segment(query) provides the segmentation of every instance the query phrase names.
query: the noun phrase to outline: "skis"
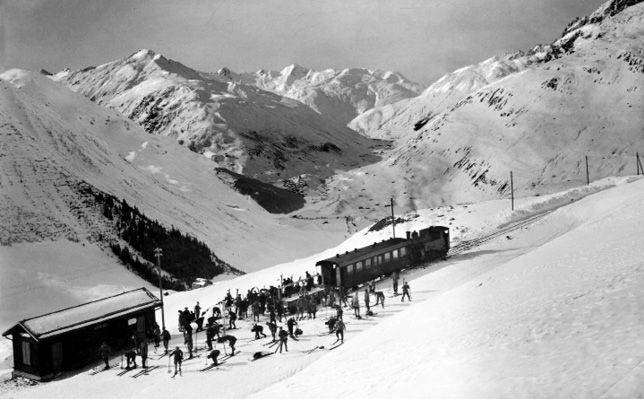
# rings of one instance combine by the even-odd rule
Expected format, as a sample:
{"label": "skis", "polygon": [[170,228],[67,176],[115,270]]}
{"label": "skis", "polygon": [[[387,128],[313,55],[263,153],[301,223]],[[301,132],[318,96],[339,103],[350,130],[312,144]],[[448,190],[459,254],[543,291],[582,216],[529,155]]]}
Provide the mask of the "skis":
{"label": "skis", "polygon": [[335,342],[331,347],[330,345],[329,350],[333,350],[337,348],[343,344],[343,342],[342,340],[339,344],[335,344]]}
{"label": "skis", "polygon": [[263,346],[268,346],[266,347],[271,348],[277,345],[281,341],[277,340],[266,344],[263,344]]}
{"label": "skis", "polygon": [[124,369],[117,374],[118,376],[122,376],[132,370],[134,370],[134,368],[128,368]]}
{"label": "skis", "polygon": [[133,378],[137,378],[143,375],[147,375],[149,372],[158,368],[160,367],[155,365],[142,370],[131,377]]}
{"label": "skis", "polygon": [[106,371],[118,367],[120,363],[115,363],[117,364],[112,365],[111,364],[109,369],[107,369],[103,366],[104,367],[99,367],[101,366],[92,369],[87,373],[90,375],[95,375],[104,371]]}
{"label": "skis", "polygon": [[318,346],[317,346],[309,350],[303,352],[306,354],[310,354],[314,352],[314,351],[318,349],[322,349],[326,348],[322,345]]}

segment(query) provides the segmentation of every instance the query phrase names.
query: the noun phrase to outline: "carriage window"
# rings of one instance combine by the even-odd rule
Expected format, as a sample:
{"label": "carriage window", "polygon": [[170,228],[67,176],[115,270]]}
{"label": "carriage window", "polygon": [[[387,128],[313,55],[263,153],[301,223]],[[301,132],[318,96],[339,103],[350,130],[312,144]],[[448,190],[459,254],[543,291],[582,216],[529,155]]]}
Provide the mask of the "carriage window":
{"label": "carriage window", "polygon": [[392,255],[393,259],[397,259],[398,257],[398,250],[396,249],[397,250],[392,251]]}
{"label": "carriage window", "polygon": [[406,255],[406,247],[402,247],[401,249],[400,247],[400,255],[401,257]]}
{"label": "carriage window", "polygon": [[22,360],[24,365],[31,366],[31,352],[30,343],[28,342],[22,341]]}
{"label": "carriage window", "polygon": [[367,267],[371,266],[372,262],[372,260],[373,259],[369,258],[365,260],[365,267]]}
{"label": "carriage window", "polygon": [[356,272],[360,272],[362,268],[362,261],[360,261],[355,264],[356,266]]}
{"label": "carriage window", "polygon": [[348,265],[347,269],[347,273],[350,274],[353,272],[353,266],[354,268],[353,264],[349,264],[351,265]]}
{"label": "carriage window", "polygon": [[388,252],[384,254],[384,261],[386,262],[390,260],[390,253]]}

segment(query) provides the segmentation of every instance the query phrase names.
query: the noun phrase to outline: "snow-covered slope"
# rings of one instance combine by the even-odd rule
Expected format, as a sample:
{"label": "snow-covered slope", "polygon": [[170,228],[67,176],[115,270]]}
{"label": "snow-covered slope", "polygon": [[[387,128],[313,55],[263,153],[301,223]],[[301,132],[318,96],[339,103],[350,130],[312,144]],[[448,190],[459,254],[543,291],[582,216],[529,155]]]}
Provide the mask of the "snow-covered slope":
{"label": "snow-covered slope", "polygon": [[[203,241],[219,256],[232,265],[243,270],[254,270],[306,253],[301,244],[312,240],[319,249],[326,247],[325,241],[342,239],[342,231],[334,233],[333,220],[324,233],[316,223],[304,224],[294,219],[278,217],[267,213],[249,198],[232,190],[217,177],[211,161],[177,145],[171,138],[147,134],[143,129],[114,111],[103,108],[43,76],[19,70],[12,70],[0,75],[0,132],[2,139],[0,147],[0,199],[0,240],[4,246],[16,242],[36,242],[46,240],[68,240],[84,242],[99,242],[109,238],[109,225],[94,200],[86,195],[88,188],[100,190],[134,205],[152,220],[156,219],[168,228],[172,226]],[[12,266],[2,261],[3,274]]]}
{"label": "snow-covered slope", "polygon": [[[199,72],[148,50],[142,50],[129,57],[98,66],[72,72],[67,70],[51,77],[103,106],[115,109],[141,125],[150,133],[172,137],[214,161],[215,165],[267,182],[276,182],[305,174],[321,179],[333,174],[335,169],[361,165],[375,160],[370,148],[376,143],[350,130],[335,120],[323,117],[300,102],[260,89],[256,86],[231,81],[223,75]],[[310,178],[311,185],[317,184],[318,179]]]}
{"label": "snow-covered slope", "polygon": [[[499,201],[420,212],[400,229],[414,229],[432,221],[452,225],[455,238],[473,240],[497,231],[496,237],[429,267],[404,272],[403,278],[410,281],[412,303],[391,299],[391,282],[385,278],[376,287],[386,293],[386,307],[374,309],[376,316],[357,320],[345,309],[347,328],[344,345],[333,351],[326,350],[336,337],[323,334],[325,319],[333,312],[321,307],[317,319],[299,321],[304,333],[299,342],[289,341],[289,352],[253,362],[249,360],[254,351],[266,351],[265,340],[253,341],[249,320],[237,321],[238,354],[213,371],[199,372],[205,365],[203,356],[183,362],[183,376],[172,379],[166,371],[168,360],[152,358],[149,363],[162,367],[141,378],[118,377],[114,370],[91,376],[84,373],[31,388],[4,391],[8,398],[59,397],[113,397],[116,380],[120,397],[155,398],[161,396],[197,395],[207,391],[223,397],[338,397],[498,397],[634,397],[643,390],[644,324],[641,314],[644,265],[640,252],[644,212],[644,179],[612,179],[549,196],[520,199],[515,212],[510,212],[506,202]],[[282,275],[298,277],[306,270],[312,271],[314,262],[330,254],[368,244],[388,235],[388,231],[362,231],[338,247],[313,256],[186,293],[176,293],[166,298],[166,316],[198,301],[207,308],[221,301],[227,289],[244,291],[252,287],[260,287]],[[171,346],[183,344],[174,318],[166,318],[174,337]],[[308,354],[303,352],[321,345],[325,347]]]}
{"label": "snow-covered slope", "polygon": [[231,81],[255,85],[260,88],[302,102],[326,117],[346,124],[358,115],[370,109],[383,106],[416,96],[423,90],[422,86],[407,79],[399,73],[388,71],[371,70],[363,68],[349,68],[337,71],[333,69],[328,69],[321,71],[312,70],[293,63],[280,71],[260,70],[254,73],[235,73],[226,68],[219,69],[218,75]]}
{"label": "snow-covered slope", "polygon": [[347,213],[382,213],[389,197],[394,197],[400,210],[441,204],[478,201],[482,199],[510,195],[510,172],[514,171],[514,186],[521,192],[548,192],[558,187],[586,183],[585,156],[588,156],[590,179],[636,173],[636,152],[644,152],[644,5],[640,3],[595,23],[589,23],[569,32],[551,46],[544,60],[482,87],[468,83],[463,87],[476,89],[439,113],[430,112],[413,123],[414,111],[410,106],[396,128],[406,133],[398,135],[397,147],[380,163],[339,174],[329,182],[327,196],[319,202],[320,210]]}

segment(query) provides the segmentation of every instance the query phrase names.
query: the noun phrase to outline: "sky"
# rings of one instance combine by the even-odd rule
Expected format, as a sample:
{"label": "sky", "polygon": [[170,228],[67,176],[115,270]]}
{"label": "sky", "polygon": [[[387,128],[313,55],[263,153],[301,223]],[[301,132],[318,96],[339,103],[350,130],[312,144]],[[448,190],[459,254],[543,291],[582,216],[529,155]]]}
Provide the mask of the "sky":
{"label": "sky", "polygon": [[396,71],[417,82],[429,84],[444,74],[495,55],[530,48],[537,44],[553,42],[574,17],[589,14],[602,4],[602,0],[257,0],[0,0],[0,70],[18,67],[37,71],[42,68],[55,72],[66,67],[77,69],[125,57],[145,47],[199,70],[215,71],[224,66],[238,72],[254,71],[261,68],[278,70],[293,63],[316,69],[358,67]]}

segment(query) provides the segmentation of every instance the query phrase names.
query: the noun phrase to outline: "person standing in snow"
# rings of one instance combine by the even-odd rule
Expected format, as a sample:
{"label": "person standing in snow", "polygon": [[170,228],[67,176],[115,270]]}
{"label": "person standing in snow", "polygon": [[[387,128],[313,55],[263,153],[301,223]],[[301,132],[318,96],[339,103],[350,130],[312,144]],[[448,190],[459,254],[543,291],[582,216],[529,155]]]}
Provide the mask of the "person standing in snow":
{"label": "person standing in snow", "polygon": [[192,354],[193,346],[193,341],[191,333],[184,336],[186,337],[185,338],[184,343],[189,353],[189,359],[192,359],[193,357],[193,352]]}
{"label": "person standing in snow", "polygon": [[154,344],[155,348],[158,348],[160,346],[161,334],[160,328],[157,322],[154,323],[153,334]]}
{"label": "person standing in snow", "polygon": [[141,357],[142,366],[143,368],[147,368],[147,364],[146,363],[148,355],[148,343],[146,339],[144,337],[139,344],[139,349],[138,347],[139,354]]}
{"label": "person standing in snow", "polygon": [[353,294],[352,301],[352,306],[354,310],[354,314],[357,318],[361,318],[360,313],[360,309],[358,293],[357,292]]}
{"label": "person standing in snow", "polygon": [[270,331],[272,336],[272,341],[275,342],[276,340],[277,324],[271,321],[267,322],[269,323],[266,323],[269,328]]}
{"label": "person standing in snow", "polygon": [[398,273],[397,271],[392,274],[392,278],[393,286],[394,296],[397,296],[398,294],[398,289],[399,275],[399,271]]}
{"label": "person standing in snow", "polygon": [[201,312],[201,308],[198,300],[194,308],[195,319],[198,319],[200,316]]}
{"label": "person standing in snow", "polygon": [[408,299],[410,302],[411,300],[409,292],[410,288],[408,283],[405,281],[404,280],[402,288],[403,292],[401,300],[401,302],[404,302],[405,295]]}
{"label": "person standing in snow", "polygon": [[[282,349],[284,346],[285,351],[288,352],[287,344],[288,338],[288,333],[280,326],[279,334],[278,334],[280,342],[278,348],[280,353],[282,353]],[[274,352],[277,352],[277,348],[276,351]]]}
{"label": "person standing in snow", "polygon": [[236,329],[236,325],[235,320],[236,322],[237,317],[236,313],[231,310],[233,309],[229,309],[229,329]]}
{"label": "person standing in snow", "polygon": [[292,338],[295,338],[293,334],[294,330],[294,326],[297,325],[297,321],[292,317],[287,320],[288,335]]}
{"label": "person standing in snow", "polygon": [[110,368],[109,363],[109,356],[111,353],[111,349],[104,340],[103,342],[99,348],[98,352],[105,364],[105,368],[104,369],[106,370]]}
{"label": "person standing in snow", "polygon": [[175,377],[178,372],[181,376],[181,367],[183,359],[183,353],[178,346],[168,355],[173,357],[175,371],[174,375]]}
{"label": "person standing in snow", "polygon": [[336,313],[337,319],[342,320],[343,318],[343,310],[341,305],[339,303],[336,307]]}
{"label": "person standing in snow", "polygon": [[364,300],[367,313],[368,312],[370,311],[370,299],[369,290],[366,288],[365,287],[364,294]]}
{"label": "person standing in snow", "polygon": [[133,349],[131,349],[127,351],[126,350],[125,354],[127,365],[126,363],[126,368],[130,370],[130,368],[131,363],[133,368],[137,368],[136,359],[136,351]]}
{"label": "person standing in snow", "polygon": [[162,333],[161,334],[162,339],[165,350],[165,354],[169,353],[168,352],[169,342],[171,338],[171,336],[168,330],[164,328]]}
{"label": "person standing in snow", "polygon": [[335,326],[336,332],[336,338],[342,342],[343,342],[344,335],[345,325],[342,320],[338,320]]}

